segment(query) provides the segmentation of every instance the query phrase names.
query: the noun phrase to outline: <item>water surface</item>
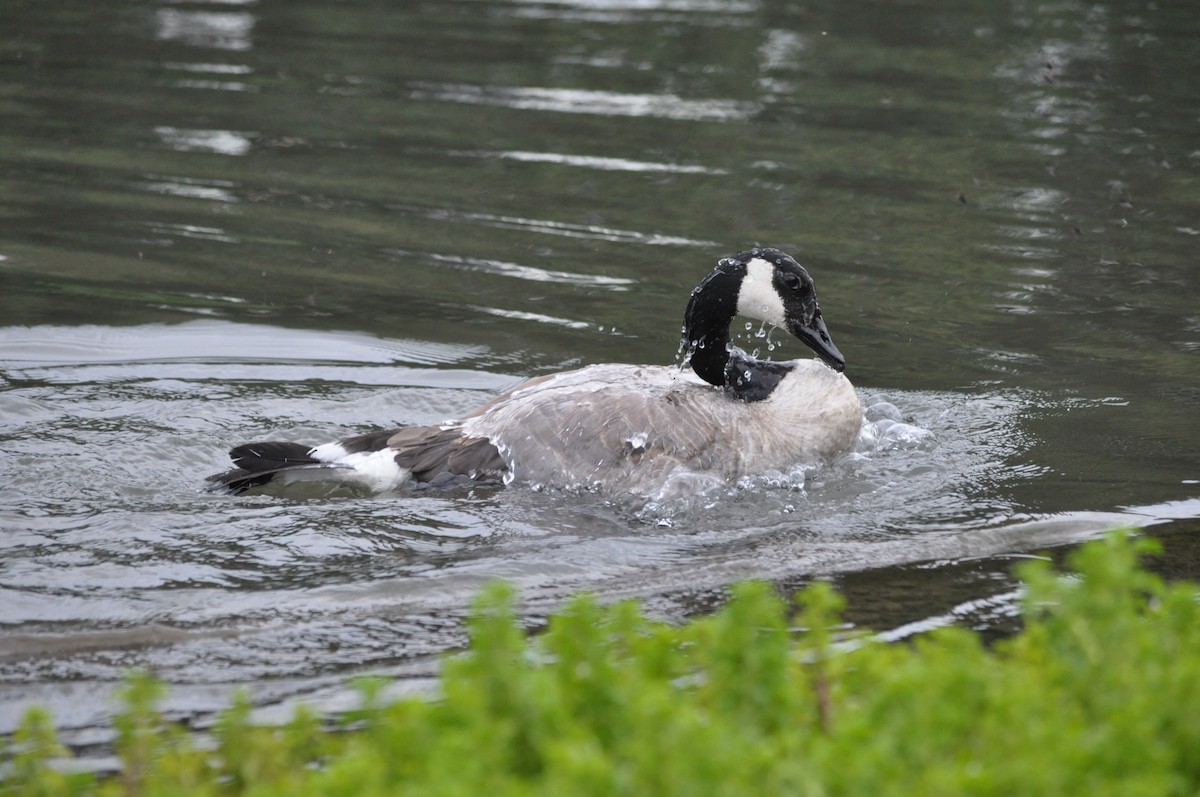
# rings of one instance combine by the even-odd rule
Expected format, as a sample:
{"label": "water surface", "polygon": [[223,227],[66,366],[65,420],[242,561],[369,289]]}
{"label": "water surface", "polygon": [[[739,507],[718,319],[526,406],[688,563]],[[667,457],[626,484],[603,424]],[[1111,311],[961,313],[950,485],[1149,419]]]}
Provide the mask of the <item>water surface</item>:
{"label": "water surface", "polygon": [[[31,702],[49,705],[73,745],[104,745],[111,691],[129,667],[148,667],[172,684],[171,713],[202,725],[240,684],[267,714],[306,699],[333,711],[353,700],[344,683],[363,671],[395,675],[405,689],[426,686],[440,655],[459,646],[469,599],[491,578],[515,582],[531,627],[574,591],[643,599],[654,615],[675,620],[712,609],[735,580],[767,577],[787,590],[829,576],[850,595],[849,619],[897,638],[954,621],[998,635],[1014,628],[1015,561],[1129,523],[1167,538],[1166,572],[1200,577],[1200,366],[1200,209],[1197,93],[1185,78],[1200,66],[1200,24],[1189,10],[1129,3],[885,4],[450,0],[438,4],[90,1],[8,4],[0,40],[0,538],[0,732]],[[630,508],[591,493],[513,490],[415,491],[392,497],[311,494],[222,497],[202,492],[202,476],[227,467],[226,448],[259,437],[318,442],[376,427],[452,419],[529,376],[600,361],[671,363],[687,293],[718,257],[759,243],[789,249],[814,273],[826,318],[868,412],[856,452],[825,467],[765,475],[685,506]]]}

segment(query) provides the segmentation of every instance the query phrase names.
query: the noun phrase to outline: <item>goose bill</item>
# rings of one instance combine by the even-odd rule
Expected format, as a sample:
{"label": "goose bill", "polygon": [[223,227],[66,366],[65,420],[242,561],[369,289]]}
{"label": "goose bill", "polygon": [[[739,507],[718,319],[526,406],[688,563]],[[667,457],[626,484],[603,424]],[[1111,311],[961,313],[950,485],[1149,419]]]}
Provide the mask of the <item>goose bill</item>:
{"label": "goose bill", "polygon": [[825,323],[819,311],[814,314],[810,323],[806,324],[799,322],[788,322],[788,331],[812,349],[823,362],[839,372],[844,371],[846,362],[844,357],[833,343]]}

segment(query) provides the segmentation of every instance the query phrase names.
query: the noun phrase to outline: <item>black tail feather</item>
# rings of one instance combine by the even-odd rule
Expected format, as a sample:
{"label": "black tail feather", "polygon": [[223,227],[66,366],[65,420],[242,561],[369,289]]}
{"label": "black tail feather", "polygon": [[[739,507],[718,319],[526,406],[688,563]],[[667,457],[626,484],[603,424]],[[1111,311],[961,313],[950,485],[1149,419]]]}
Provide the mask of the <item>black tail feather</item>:
{"label": "black tail feather", "polygon": [[234,464],[241,469],[253,472],[261,472],[269,470],[276,470],[305,465],[317,464],[319,461],[310,456],[311,447],[303,444],[288,442],[261,442],[240,445],[230,450],[230,456]]}
{"label": "black tail feather", "polygon": [[206,481],[210,482],[214,491],[239,494],[249,489],[267,484],[281,471],[295,468],[321,466],[320,462],[309,455],[311,447],[299,443],[268,441],[237,446],[230,451],[230,457],[236,467],[232,470],[207,477]]}
{"label": "black tail feather", "polygon": [[[350,437],[339,441],[337,446],[348,455],[371,453],[391,449],[398,467],[409,472],[403,476],[419,483],[446,487],[461,484],[494,484],[502,482],[508,467],[498,448],[486,438],[465,437],[458,427],[427,426],[385,430]],[[289,480],[318,481],[330,476],[354,476],[354,469],[345,462],[314,459],[310,446],[290,442],[268,441],[239,445],[230,451],[234,469],[206,477],[212,492],[236,494],[271,483],[280,473],[308,469],[320,469],[326,473],[297,473]],[[329,472],[344,469],[339,474]]]}

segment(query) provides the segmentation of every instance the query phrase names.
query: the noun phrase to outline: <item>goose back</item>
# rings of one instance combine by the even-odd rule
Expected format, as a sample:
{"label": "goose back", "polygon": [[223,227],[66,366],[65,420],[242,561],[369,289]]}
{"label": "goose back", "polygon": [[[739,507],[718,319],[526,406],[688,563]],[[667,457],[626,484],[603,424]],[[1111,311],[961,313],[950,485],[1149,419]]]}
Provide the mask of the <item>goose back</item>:
{"label": "goose back", "polygon": [[862,420],[856,392],[845,377],[814,360],[791,363],[793,368],[767,400],[745,403],[685,372],[665,366],[597,365],[528,382],[487,404],[461,423],[464,437],[490,440],[508,466],[510,479],[538,484],[590,486],[657,499],[699,492],[784,463],[796,464],[834,457],[852,447]]}

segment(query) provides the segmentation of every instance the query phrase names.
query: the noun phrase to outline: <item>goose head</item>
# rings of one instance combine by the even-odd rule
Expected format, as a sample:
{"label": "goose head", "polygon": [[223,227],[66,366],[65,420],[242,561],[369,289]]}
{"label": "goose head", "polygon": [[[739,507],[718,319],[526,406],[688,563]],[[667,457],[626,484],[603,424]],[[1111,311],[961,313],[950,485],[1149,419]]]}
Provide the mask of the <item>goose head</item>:
{"label": "goose head", "polygon": [[778,249],[756,248],[720,260],[714,270],[693,291],[685,313],[683,332],[683,343],[694,371],[705,381],[718,386],[729,386],[728,373],[732,347],[729,332],[731,321],[738,315],[768,323],[786,330],[814,351],[824,363],[839,372],[845,369],[845,359],[832,341],[818,305],[812,278],[794,258]]}

